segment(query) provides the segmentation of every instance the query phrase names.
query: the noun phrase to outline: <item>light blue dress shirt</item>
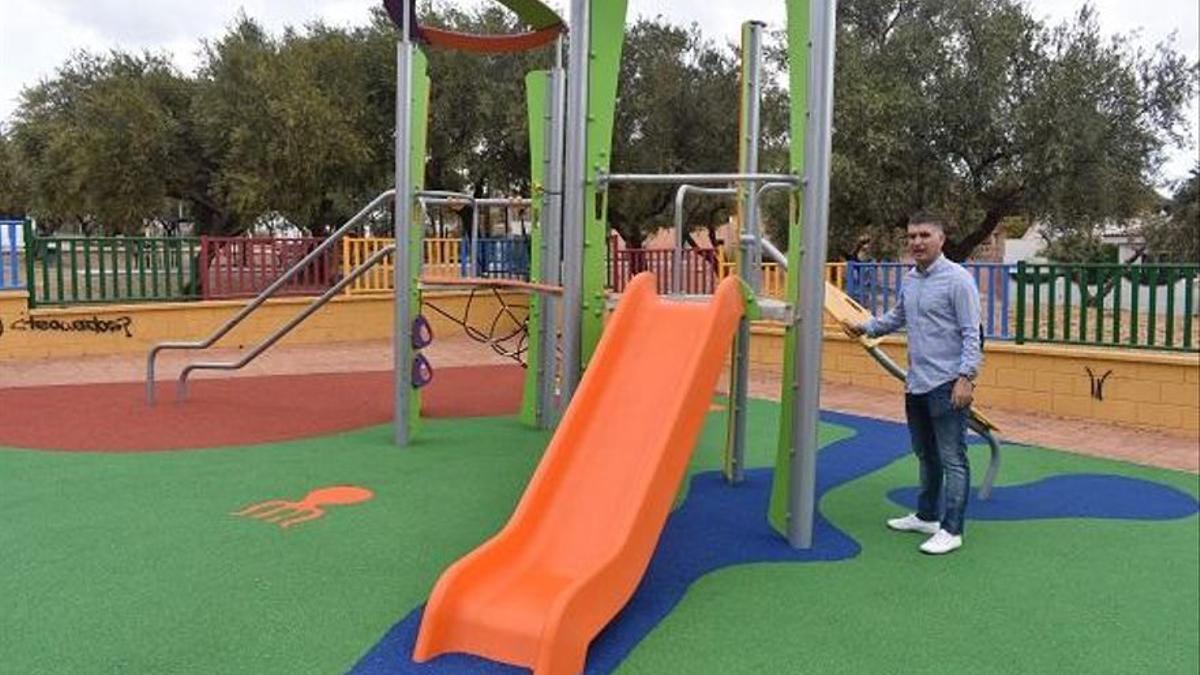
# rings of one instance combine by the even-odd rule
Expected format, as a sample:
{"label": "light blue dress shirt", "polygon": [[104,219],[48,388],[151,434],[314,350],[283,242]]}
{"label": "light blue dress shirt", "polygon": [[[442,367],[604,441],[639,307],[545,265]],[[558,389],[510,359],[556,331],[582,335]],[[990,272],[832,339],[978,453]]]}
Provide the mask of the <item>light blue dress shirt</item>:
{"label": "light blue dress shirt", "polygon": [[883,316],[871,319],[865,327],[869,337],[882,336],[906,327],[908,348],[908,373],[905,390],[912,394],[924,394],[962,375],[974,378],[982,363],[980,332],[980,297],[972,276],[961,266],[941,256],[924,271],[915,266],[903,276],[898,304]]}

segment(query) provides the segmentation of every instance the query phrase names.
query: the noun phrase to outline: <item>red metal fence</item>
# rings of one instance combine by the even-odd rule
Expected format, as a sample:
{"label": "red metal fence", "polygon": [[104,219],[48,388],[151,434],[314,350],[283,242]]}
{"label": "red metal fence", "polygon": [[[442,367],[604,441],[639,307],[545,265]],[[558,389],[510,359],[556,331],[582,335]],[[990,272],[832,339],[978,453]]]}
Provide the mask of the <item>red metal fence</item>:
{"label": "red metal fence", "polygon": [[[323,240],[315,237],[288,238],[201,237],[200,276],[203,299],[221,299],[250,297],[258,294],[320,245]],[[322,293],[336,283],[338,273],[340,248],[335,246],[329,249],[295,274],[279,291],[279,295],[313,295]]]}
{"label": "red metal fence", "polygon": [[[610,249],[609,270],[609,287],[616,292],[621,292],[632,277],[641,272],[648,271],[656,274],[658,291],[665,294],[671,290],[674,251],[667,249]],[[719,280],[719,260],[715,249],[699,249],[685,248],[682,253],[682,270],[683,292],[687,294],[712,294]]]}

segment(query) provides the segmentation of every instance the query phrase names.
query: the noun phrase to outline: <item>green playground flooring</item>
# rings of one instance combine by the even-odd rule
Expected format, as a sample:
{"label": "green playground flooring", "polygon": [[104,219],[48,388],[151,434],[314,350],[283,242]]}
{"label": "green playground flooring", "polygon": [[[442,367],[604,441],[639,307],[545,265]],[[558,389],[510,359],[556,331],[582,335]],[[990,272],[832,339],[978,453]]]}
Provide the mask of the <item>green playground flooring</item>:
{"label": "green playground flooring", "polygon": [[[5,449],[0,454],[0,673],[336,673],[349,671],[391,627],[423,603],[441,571],[504,524],[549,437],[508,418],[424,421],[419,440],[406,450],[392,446],[389,426],[271,445],[139,454],[62,453]],[[905,455],[883,468],[831,489],[819,504],[825,516],[862,547],[858,556],[833,562],[763,563],[727,568],[700,578],[670,615],[638,644],[618,669],[626,673],[837,672],[980,672],[1197,673],[1200,669],[1200,521],[1196,514],[1165,520],[1066,518],[969,521],[966,547],[954,555],[933,559],[917,553],[918,537],[888,533],[881,521],[903,510],[888,498],[889,491],[915,483],[916,459]],[[1200,496],[1198,476],[1035,448],[1007,446],[998,486],[1024,484],[1060,474],[1102,474],[1136,478]],[[297,499],[315,487],[356,484],[375,491],[372,501],[330,509],[323,518],[287,529],[231,514],[247,505],[274,498]],[[774,458],[778,405],[756,400],[750,409],[749,467],[768,467]],[[724,417],[713,412],[691,466],[692,473],[718,469]],[[855,437],[854,425],[823,424],[825,445]],[[987,462],[984,447],[972,447],[972,462],[978,478]]]}

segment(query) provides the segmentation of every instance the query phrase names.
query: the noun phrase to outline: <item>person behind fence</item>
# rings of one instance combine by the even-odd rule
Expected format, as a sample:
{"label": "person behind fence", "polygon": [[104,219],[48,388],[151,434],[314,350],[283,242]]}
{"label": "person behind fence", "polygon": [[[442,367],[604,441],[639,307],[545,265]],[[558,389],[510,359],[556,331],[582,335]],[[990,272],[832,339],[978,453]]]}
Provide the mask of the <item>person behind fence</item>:
{"label": "person behind fence", "polygon": [[948,553],[963,546],[964,520],[970,484],[970,472],[966,449],[968,409],[973,400],[974,381],[982,363],[979,292],[969,272],[941,254],[945,241],[944,221],[932,214],[920,213],[910,218],[907,230],[908,251],[916,264],[904,277],[897,305],[885,314],[858,325],[848,323],[843,327],[852,336],[882,336],[904,328],[907,332],[908,370],[906,382],[905,407],[913,450],[919,460],[920,486],[917,512],[886,521],[892,530],[932,535],[918,547],[922,552],[936,555]]}

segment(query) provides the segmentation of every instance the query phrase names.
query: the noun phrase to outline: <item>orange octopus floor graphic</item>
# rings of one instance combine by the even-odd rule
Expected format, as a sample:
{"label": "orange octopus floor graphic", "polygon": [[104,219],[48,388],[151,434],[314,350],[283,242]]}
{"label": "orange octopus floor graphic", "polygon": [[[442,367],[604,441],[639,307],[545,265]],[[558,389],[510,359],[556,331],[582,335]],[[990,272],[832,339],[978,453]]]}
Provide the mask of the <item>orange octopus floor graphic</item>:
{"label": "orange octopus floor graphic", "polygon": [[350,505],[369,501],[375,494],[367,488],[355,486],[331,486],[312,490],[299,501],[291,501],[275,499],[254,504],[232,514],[236,516],[244,516],[276,524],[285,529],[306,522],[321,518],[326,512],[320,507]]}

